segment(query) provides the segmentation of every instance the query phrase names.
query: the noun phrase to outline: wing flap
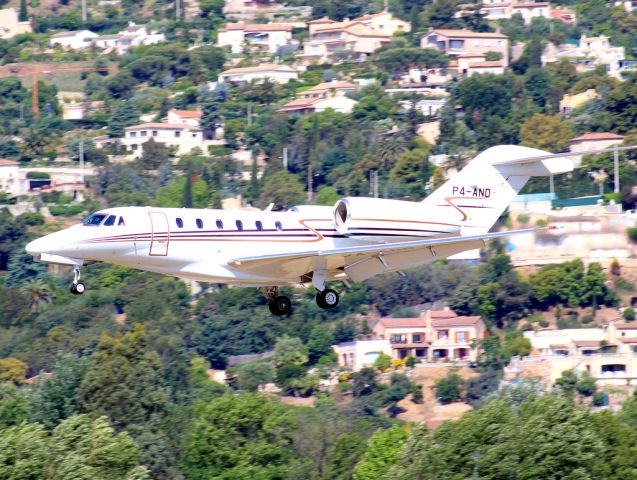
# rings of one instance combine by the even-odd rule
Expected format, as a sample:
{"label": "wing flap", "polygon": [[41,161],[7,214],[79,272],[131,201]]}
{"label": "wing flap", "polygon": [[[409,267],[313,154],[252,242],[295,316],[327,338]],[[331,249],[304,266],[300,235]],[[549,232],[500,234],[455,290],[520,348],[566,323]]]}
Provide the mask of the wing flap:
{"label": "wing flap", "polygon": [[229,266],[238,270],[271,277],[274,268],[279,276],[287,278],[304,276],[318,268],[324,268],[330,271],[343,270],[355,281],[363,280],[379,273],[393,271],[414,266],[465,251],[483,246],[485,240],[519,234],[527,234],[542,230],[544,228],[534,228],[512,231],[491,233],[480,235],[437,238],[387,244],[358,246],[291,253],[284,253],[235,259],[228,262]]}

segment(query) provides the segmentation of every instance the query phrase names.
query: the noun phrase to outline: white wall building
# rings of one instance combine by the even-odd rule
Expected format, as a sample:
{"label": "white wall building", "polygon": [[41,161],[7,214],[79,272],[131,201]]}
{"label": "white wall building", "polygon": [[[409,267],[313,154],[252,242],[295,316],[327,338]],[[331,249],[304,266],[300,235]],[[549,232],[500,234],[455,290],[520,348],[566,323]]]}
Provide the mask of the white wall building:
{"label": "white wall building", "polygon": [[253,46],[267,51],[271,53],[275,53],[279,47],[292,43],[292,25],[275,23],[261,24],[229,23],[225,28],[219,29],[218,33],[217,46],[221,47],[226,46],[230,46],[232,53],[240,53],[246,48]]}
{"label": "white wall building", "polygon": [[4,9],[0,9],[0,39],[10,39],[17,35],[25,33],[31,33],[32,29],[30,21],[19,22],[18,8],[8,8]]}
{"label": "white wall building", "polygon": [[50,40],[50,45],[54,46],[58,45],[66,49],[81,50],[90,47],[93,39],[99,37],[99,35],[88,30],[82,30],[80,31],[75,31],[61,32],[53,35]]}
{"label": "white wall building", "polygon": [[266,78],[273,82],[282,84],[298,79],[298,70],[292,67],[284,65],[266,64],[254,67],[249,67],[235,68],[222,72],[219,76],[219,82],[242,83],[247,83],[253,81],[264,81]]}
{"label": "white wall building", "polygon": [[131,151],[134,156],[138,156],[142,154],[143,150],[143,144],[152,138],[156,142],[169,147],[177,147],[177,154],[186,154],[195,148],[204,148],[204,142],[203,133],[200,128],[182,124],[158,123],[147,123],[125,128],[125,137],[121,139],[121,144]]}
{"label": "white wall building", "polygon": [[386,339],[384,340],[358,340],[331,346],[337,355],[339,366],[350,368],[355,372],[365,367],[373,365],[381,352],[391,356],[392,352],[390,341]]}
{"label": "white wall building", "polygon": [[20,182],[19,165],[18,163],[12,160],[4,159],[0,159],[0,190],[6,193],[10,197],[15,197],[23,193]]}
{"label": "white wall building", "polygon": [[184,110],[172,109],[168,111],[166,123],[176,125],[174,124],[188,125],[194,127],[199,127],[202,114],[202,111],[196,111]]}

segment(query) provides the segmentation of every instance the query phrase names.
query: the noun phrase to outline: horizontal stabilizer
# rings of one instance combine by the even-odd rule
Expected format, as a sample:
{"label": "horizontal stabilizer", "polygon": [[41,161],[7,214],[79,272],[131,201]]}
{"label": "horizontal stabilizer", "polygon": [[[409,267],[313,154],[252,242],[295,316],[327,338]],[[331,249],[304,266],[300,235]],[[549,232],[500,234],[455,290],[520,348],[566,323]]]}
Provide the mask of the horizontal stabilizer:
{"label": "horizontal stabilizer", "polygon": [[548,152],[528,147],[508,145],[503,145],[490,148],[480,155],[487,157],[488,163],[494,167],[504,175],[527,176],[546,176],[567,173],[573,170],[574,166],[573,154],[560,156],[561,155],[552,155]]}

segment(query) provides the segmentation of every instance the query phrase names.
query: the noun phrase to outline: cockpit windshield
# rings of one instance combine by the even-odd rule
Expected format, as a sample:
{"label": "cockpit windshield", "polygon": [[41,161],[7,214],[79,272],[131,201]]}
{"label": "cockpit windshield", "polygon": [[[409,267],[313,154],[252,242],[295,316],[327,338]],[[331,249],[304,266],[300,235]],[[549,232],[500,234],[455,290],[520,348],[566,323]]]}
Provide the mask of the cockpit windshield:
{"label": "cockpit windshield", "polygon": [[97,214],[93,214],[86,218],[82,221],[82,225],[87,226],[99,226],[102,222],[107,216],[106,214],[102,214],[96,213]]}

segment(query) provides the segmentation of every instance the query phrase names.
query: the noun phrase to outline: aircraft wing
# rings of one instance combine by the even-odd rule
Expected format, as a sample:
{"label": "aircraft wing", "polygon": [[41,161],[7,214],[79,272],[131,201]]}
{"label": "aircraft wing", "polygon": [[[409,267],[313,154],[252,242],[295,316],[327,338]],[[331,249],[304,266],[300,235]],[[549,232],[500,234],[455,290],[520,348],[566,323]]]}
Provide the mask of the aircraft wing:
{"label": "aircraft wing", "polygon": [[484,246],[486,240],[520,234],[528,234],[552,227],[526,229],[469,236],[461,236],[427,239],[405,242],[356,246],[340,248],[237,258],[229,261],[228,265],[236,269],[254,274],[273,277],[273,271],[282,278],[302,277],[318,269],[325,269],[333,274],[345,272],[348,278],[356,282],[364,280],[378,274],[409,268],[462,252]]}

